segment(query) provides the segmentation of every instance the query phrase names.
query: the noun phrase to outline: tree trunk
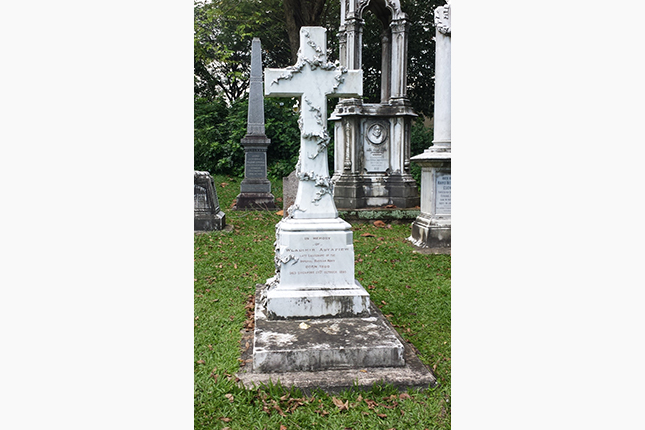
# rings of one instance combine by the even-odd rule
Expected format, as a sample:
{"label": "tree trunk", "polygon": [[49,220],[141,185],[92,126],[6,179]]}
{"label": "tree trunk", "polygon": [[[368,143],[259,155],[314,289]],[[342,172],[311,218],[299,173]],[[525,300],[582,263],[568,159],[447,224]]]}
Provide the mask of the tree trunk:
{"label": "tree trunk", "polygon": [[289,42],[291,50],[292,65],[297,61],[297,54],[299,47],[300,40],[299,35],[299,31],[302,26],[320,26],[326,0],[283,0],[285,12],[286,26],[289,37]]}

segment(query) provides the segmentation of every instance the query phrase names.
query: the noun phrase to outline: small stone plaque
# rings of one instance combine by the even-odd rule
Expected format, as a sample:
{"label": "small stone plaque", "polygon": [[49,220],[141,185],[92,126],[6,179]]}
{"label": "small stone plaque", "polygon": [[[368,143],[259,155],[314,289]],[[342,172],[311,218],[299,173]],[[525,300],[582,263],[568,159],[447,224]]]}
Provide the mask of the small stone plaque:
{"label": "small stone plaque", "polygon": [[248,151],[250,152],[246,152],[245,167],[245,178],[261,179],[265,179],[267,174],[266,171],[266,152],[252,152]]}
{"label": "small stone plaque", "polygon": [[451,174],[438,172],[435,178],[435,214],[444,214],[448,215],[451,214]]}

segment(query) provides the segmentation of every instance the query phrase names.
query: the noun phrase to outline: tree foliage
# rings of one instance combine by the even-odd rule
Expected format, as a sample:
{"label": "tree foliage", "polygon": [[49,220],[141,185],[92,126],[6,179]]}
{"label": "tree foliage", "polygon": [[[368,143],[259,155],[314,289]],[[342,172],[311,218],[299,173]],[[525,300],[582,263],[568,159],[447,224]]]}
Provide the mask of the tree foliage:
{"label": "tree foliage", "polygon": [[[294,64],[299,45],[299,28],[304,25],[320,25],[327,28],[328,58],[333,61],[338,59],[338,41],[337,34],[340,21],[340,0],[196,0],[194,8],[195,28],[194,40],[195,100],[195,168],[216,173],[243,175],[244,154],[240,141],[246,133],[247,93],[249,80],[251,43],[253,37],[259,37],[262,43],[263,67],[285,67]],[[432,116],[434,92],[434,36],[433,11],[438,6],[444,4],[444,0],[401,0],[401,9],[409,16],[410,26],[408,44],[408,96],[415,111],[422,116]],[[291,109],[293,102],[285,99],[265,99],[266,134],[273,141],[268,150],[269,173],[277,177],[288,174],[293,168],[298,157],[299,135],[297,116]],[[380,102],[381,60],[380,35],[384,25],[369,11],[364,14],[363,48],[364,98],[366,102]],[[419,124],[412,129],[412,155],[417,154],[430,145],[431,133]],[[329,102],[330,110],[336,104],[336,98]],[[334,148],[330,145],[330,158]]]}
{"label": "tree foliage", "polygon": [[281,67],[290,60],[290,51],[280,0],[214,0],[207,3],[196,2],[194,9],[195,32],[194,36],[195,84],[195,96],[212,100],[219,95],[229,104],[243,96],[246,92],[249,80],[251,44],[253,37],[259,37],[262,43],[264,67]]}

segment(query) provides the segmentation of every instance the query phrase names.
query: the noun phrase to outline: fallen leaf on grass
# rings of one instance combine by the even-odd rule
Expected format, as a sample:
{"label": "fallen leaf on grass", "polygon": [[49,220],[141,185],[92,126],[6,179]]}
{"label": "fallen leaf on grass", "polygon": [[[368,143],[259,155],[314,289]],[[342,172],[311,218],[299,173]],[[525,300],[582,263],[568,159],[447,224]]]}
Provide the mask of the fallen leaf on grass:
{"label": "fallen leaf on grass", "polygon": [[230,422],[232,419],[228,417],[220,417],[219,419],[224,422]]}
{"label": "fallen leaf on grass", "polygon": [[385,222],[381,221],[382,220],[380,220],[374,221],[373,225],[379,228],[384,228],[386,226]]}
{"label": "fallen leaf on grass", "polygon": [[205,361],[203,360],[199,360],[198,359],[197,364],[205,364]]}
{"label": "fallen leaf on grass", "polygon": [[380,418],[386,418],[387,416],[387,414],[375,414]]}
{"label": "fallen leaf on grass", "polygon": [[349,406],[349,402],[347,401],[343,403],[342,400],[335,398],[337,397],[332,397],[332,400],[334,404],[338,407],[340,411],[344,410],[348,410]]}
{"label": "fallen leaf on grass", "polygon": [[402,393],[399,395],[399,399],[411,399],[412,397],[407,393]]}
{"label": "fallen leaf on grass", "polygon": [[281,424],[280,426],[280,430],[287,430],[287,427],[286,426]]}
{"label": "fallen leaf on grass", "polygon": [[367,404],[369,409],[373,409],[377,406],[377,402],[369,399],[365,399],[366,404]]}
{"label": "fallen leaf on grass", "polygon": [[286,417],[286,415],[282,410],[279,405],[275,404],[274,406],[273,404],[274,409],[276,409],[281,416]]}
{"label": "fallen leaf on grass", "polygon": [[365,233],[361,234],[361,237],[375,237],[375,235],[368,233]]}
{"label": "fallen leaf on grass", "polygon": [[284,215],[284,211],[282,210],[278,211],[277,210],[276,215],[282,216]]}
{"label": "fallen leaf on grass", "polygon": [[231,403],[234,402],[234,396],[232,394],[228,393],[226,394],[225,395],[225,396]]}

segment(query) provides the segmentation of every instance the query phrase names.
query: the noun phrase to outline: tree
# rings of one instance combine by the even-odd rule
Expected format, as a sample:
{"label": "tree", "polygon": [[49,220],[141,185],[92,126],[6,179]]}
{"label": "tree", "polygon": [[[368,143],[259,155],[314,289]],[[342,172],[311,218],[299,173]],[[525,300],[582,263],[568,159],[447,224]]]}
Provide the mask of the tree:
{"label": "tree", "polygon": [[324,15],[326,11],[325,6],[326,3],[332,3],[332,1],[320,0],[283,0],[284,11],[286,22],[286,27],[289,37],[289,41],[291,49],[291,56],[292,64],[297,61],[297,54],[299,47],[300,40],[299,33],[300,28],[304,26],[320,26]]}
{"label": "tree", "polygon": [[291,54],[283,14],[281,10],[281,0],[215,0],[208,2],[196,1],[194,7],[194,54],[195,96],[212,100],[221,95],[229,105],[244,95],[248,87],[250,67],[250,45],[253,37],[260,37],[264,52],[264,67],[281,67],[289,61]]}

